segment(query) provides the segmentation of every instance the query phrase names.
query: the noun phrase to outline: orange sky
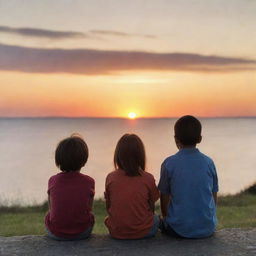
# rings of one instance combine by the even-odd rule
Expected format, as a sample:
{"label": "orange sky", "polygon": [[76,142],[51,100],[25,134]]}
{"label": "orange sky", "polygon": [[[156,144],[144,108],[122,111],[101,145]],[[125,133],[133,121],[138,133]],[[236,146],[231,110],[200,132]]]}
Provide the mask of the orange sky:
{"label": "orange sky", "polygon": [[0,102],[0,116],[74,116],[79,117],[83,116],[110,117],[126,117],[130,111],[137,113],[138,117],[159,117],[178,116],[189,113],[199,116],[246,116],[255,115],[256,111],[255,97],[256,93],[256,86],[249,81],[251,75],[249,71],[232,74],[194,74],[182,72],[125,72],[121,74],[113,76],[85,76],[61,74],[31,74],[16,72],[0,72],[0,81],[1,85],[0,94],[5,95]]}
{"label": "orange sky", "polygon": [[7,1],[1,5],[0,28],[0,117],[20,117],[55,116],[78,117],[127,117],[129,112],[135,112],[140,117],[175,117],[187,114],[210,117],[221,116],[256,116],[256,56],[255,51],[256,39],[255,24],[256,1],[235,0],[231,3],[219,0],[213,1],[198,0],[194,2],[155,0],[130,2],[121,0],[117,2],[112,0],[100,4],[79,0],[73,1],[72,5],[67,1],[14,1]]}

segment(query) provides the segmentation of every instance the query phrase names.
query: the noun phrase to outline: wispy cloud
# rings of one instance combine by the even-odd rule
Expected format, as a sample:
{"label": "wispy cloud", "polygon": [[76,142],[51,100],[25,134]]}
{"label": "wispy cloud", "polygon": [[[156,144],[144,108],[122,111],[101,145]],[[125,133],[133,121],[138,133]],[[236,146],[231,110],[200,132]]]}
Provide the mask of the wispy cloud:
{"label": "wispy cloud", "polygon": [[89,32],[94,34],[101,35],[115,36],[124,37],[135,37],[152,38],[158,38],[154,35],[148,34],[139,34],[127,33],[118,31],[106,30],[90,30]]}
{"label": "wispy cloud", "polygon": [[86,49],[54,49],[32,48],[0,44],[0,70],[7,70],[27,72],[50,73],[63,73],[86,74],[90,75],[97,74],[108,74],[120,71],[135,70],[154,70],[204,72],[226,72],[256,69],[256,61],[242,58],[232,58],[220,56],[206,56],[197,54],[181,53],[158,53],[127,51],[109,51]]}
{"label": "wispy cloud", "polygon": [[35,28],[25,28],[27,27],[16,28],[5,26],[0,26],[0,32],[15,34],[28,37],[38,37],[52,39],[56,39],[75,38],[79,38],[90,37],[86,34],[81,32],[69,31],[63,31],[51,30]]}
{"label": "wispy cloud", "polygon": [[123,32],[119,31],[103,30],[89,30],[88,32],[68,31],[51,30],[45,29],[35,28],[31,28],[23,27],[17,28],[6,26],[0,26],[0,33],[6,33],[19,35],[27,37],[35,37],[53,39],[61,39],[88,38],[94,38],[98,39],[100,38],[95,36],[108,36],[129,37],[133,37],[152,38],[156,38],[156,36],[148,34],[136,34]]}

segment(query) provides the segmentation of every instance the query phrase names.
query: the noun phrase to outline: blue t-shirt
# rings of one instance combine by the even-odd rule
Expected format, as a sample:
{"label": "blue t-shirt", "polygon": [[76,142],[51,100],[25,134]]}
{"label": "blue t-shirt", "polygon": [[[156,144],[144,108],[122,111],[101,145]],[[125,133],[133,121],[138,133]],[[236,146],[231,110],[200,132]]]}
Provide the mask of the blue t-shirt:
{"label": "blue t-shirt", "polygon": [[168,210],[168,214],[166,218],[166,223],[178,234],[184,237],[193,238],[207,237],[214,232],[217,223],[216,208],[213,196],[213,192],[218,192],[218,180],[216,170],[213,162],[210,158],[203,154],[196,148],[185,148],[187,149],[182,149],[174,155],[169,157],[162,163],[161,170],[161,175],[158,187],[161,193],[171,195],[171,201]]}

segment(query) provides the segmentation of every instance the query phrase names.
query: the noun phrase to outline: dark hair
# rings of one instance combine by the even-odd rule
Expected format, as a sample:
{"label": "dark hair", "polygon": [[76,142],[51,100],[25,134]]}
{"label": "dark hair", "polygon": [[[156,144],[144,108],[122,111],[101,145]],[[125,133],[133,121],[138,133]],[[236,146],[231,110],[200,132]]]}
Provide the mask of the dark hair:
{"label": "dark hair", "polygon": [[58,168],[62,171],[67,172],[77,171],[81,169],[85,164],[87,162],[88,156],[89,154],[87,145],[81,136],[77,134],[74,134],[69,137],[59,142],[55,152],[55,163]]}
{"label": "dark hair", "polygon": [[119,140],[116,147],[114,155],[114,165],[116,169],[119,168],[125,171],[127,176],[141,176],[140,172],[145,170],[145,149],[142,141],[137,135],[133,134],[124,134]]}
{"label": "dark hair", "polygon": [[175,138],[179,140],[179,142],[186,146],[194,146],[201,141],[201,133],[202,127],[200,121],[194,117],[189,115],[187,115],[182,117],[175,123],[174,129],[175,133]]}

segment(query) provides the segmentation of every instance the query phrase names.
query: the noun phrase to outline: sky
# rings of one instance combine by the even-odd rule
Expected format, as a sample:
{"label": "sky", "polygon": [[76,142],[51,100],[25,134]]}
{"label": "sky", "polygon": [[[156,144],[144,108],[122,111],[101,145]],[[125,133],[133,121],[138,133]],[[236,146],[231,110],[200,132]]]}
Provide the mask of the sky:
{"label": "sky", "polygon": [[256,116],[256,18],[256,0],[250,0],[157,0],[57,0],[53,1],[47,0],[36,1],[32,0],[0,0],[0,117],[46,117],[51,116],[74,117],[127,117],[129,112],[135,112],[138,117],[176,117],[187,114],[206,117],[239,116]]}

